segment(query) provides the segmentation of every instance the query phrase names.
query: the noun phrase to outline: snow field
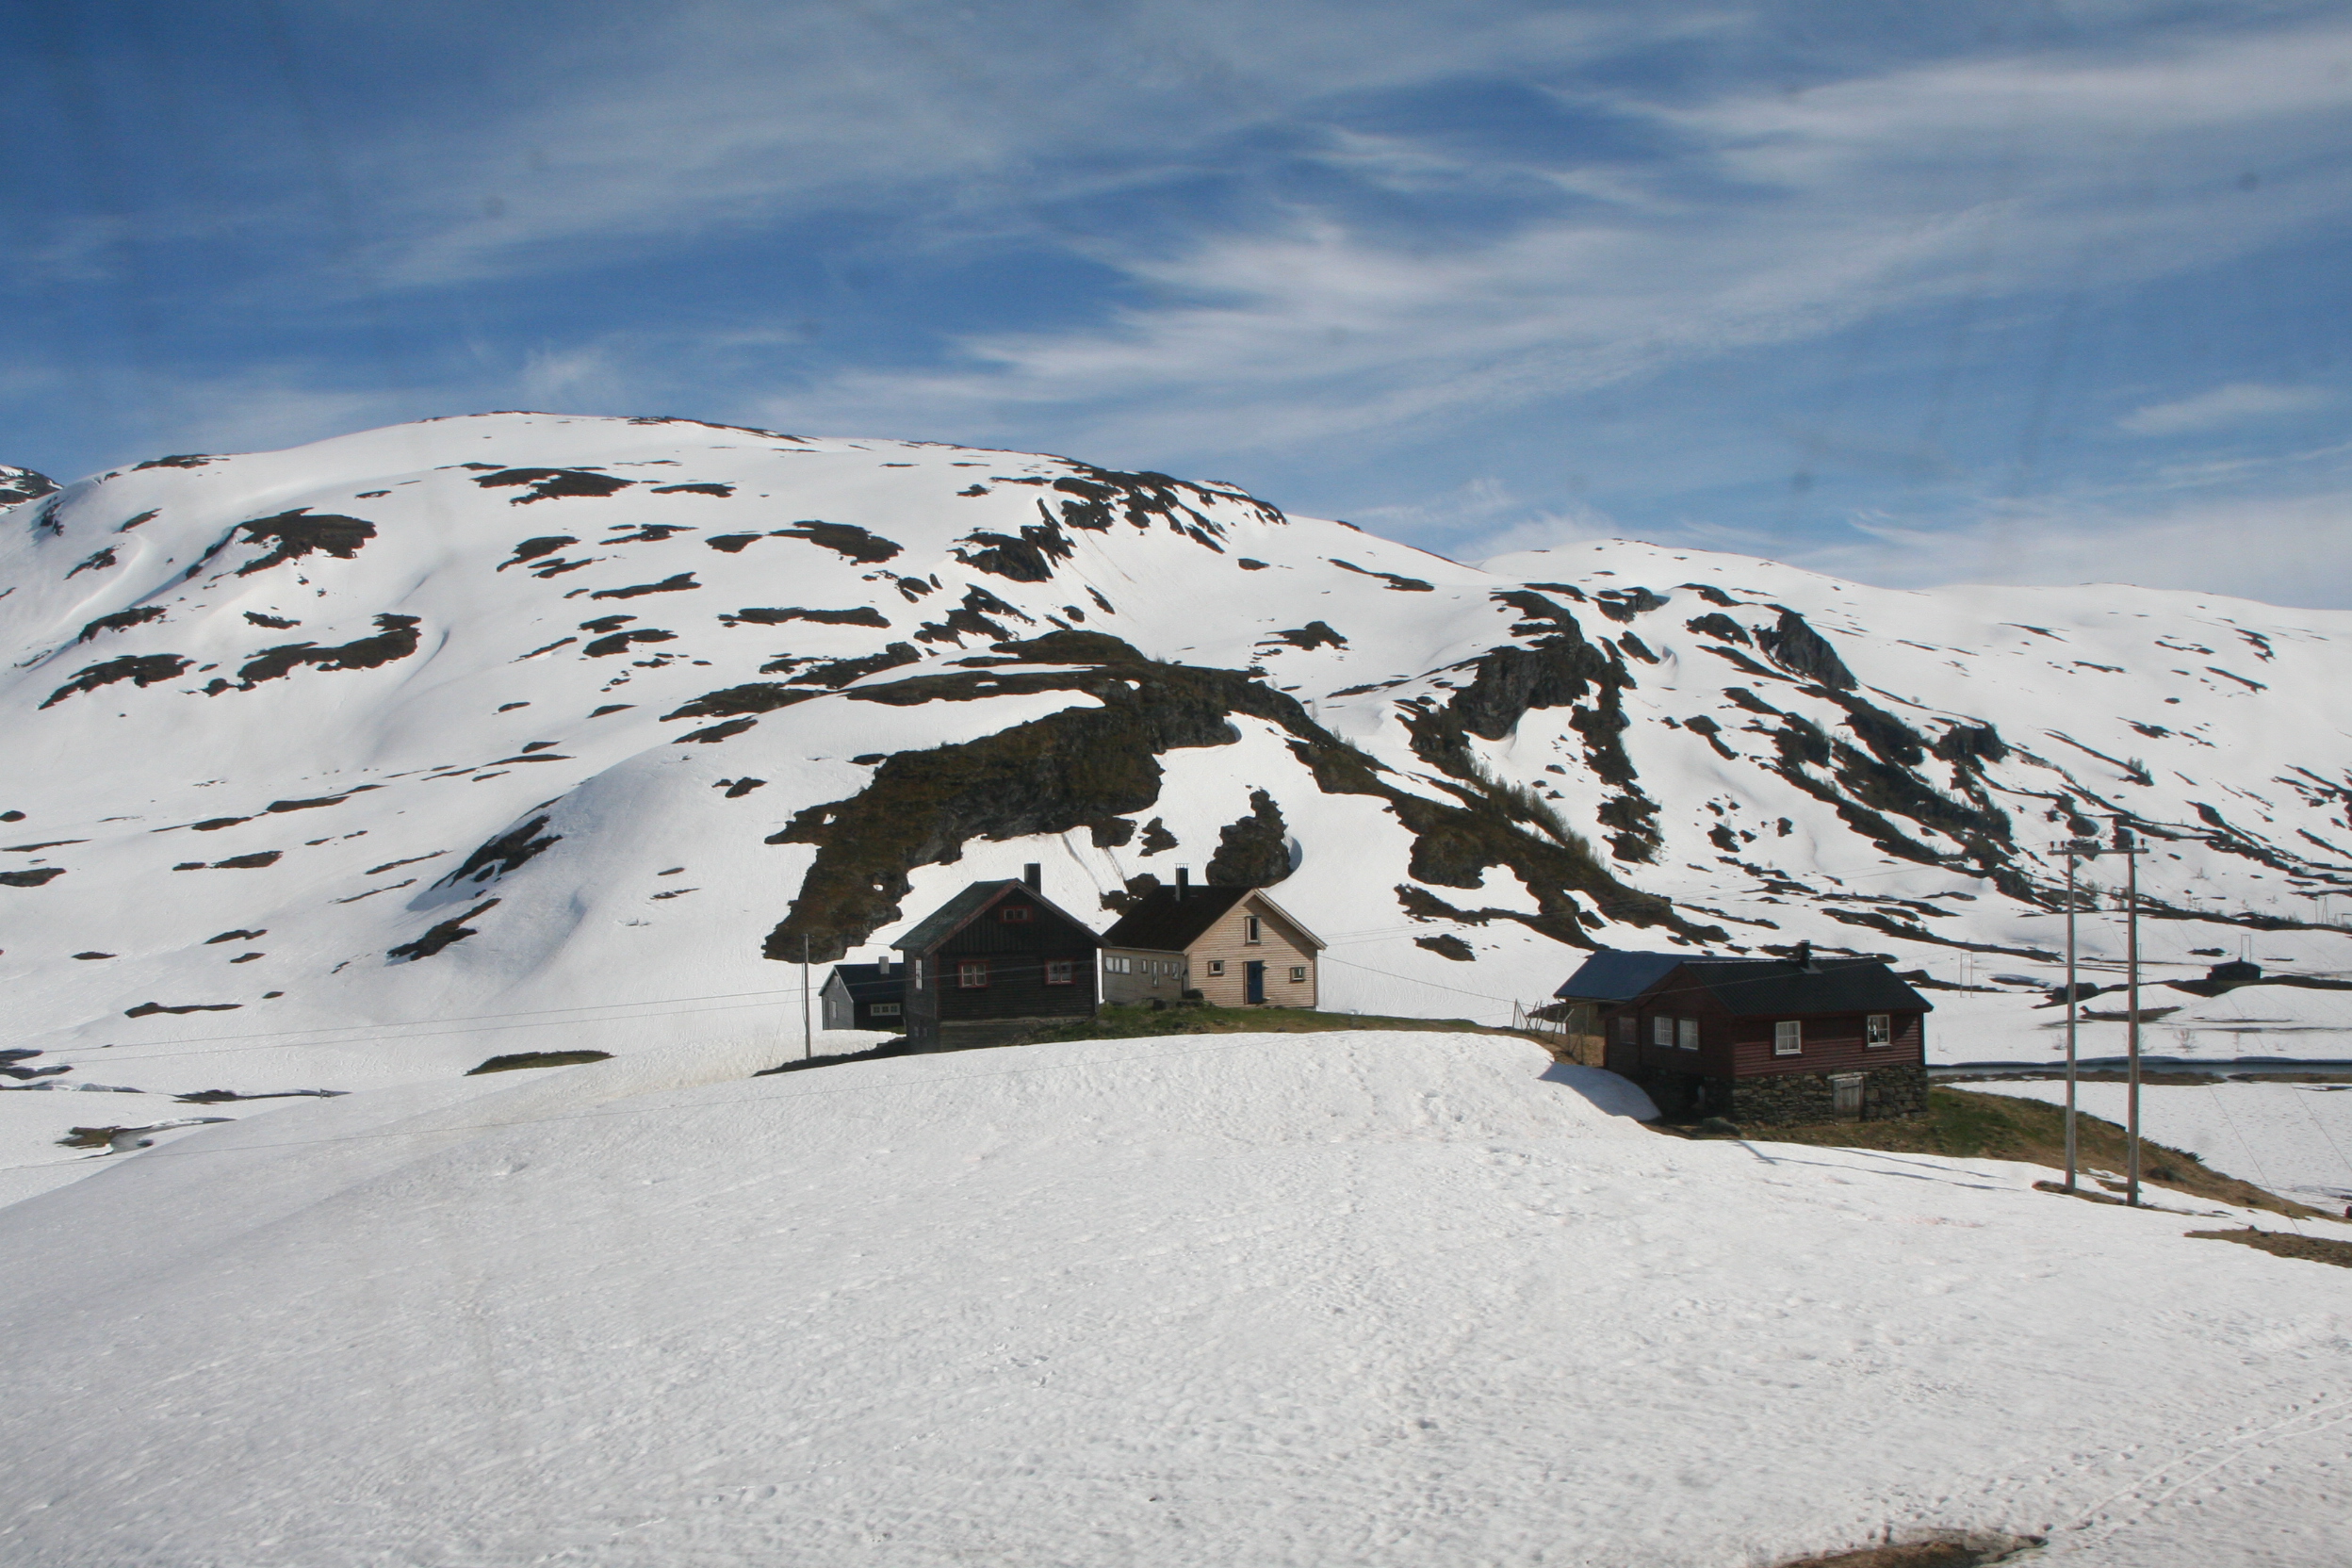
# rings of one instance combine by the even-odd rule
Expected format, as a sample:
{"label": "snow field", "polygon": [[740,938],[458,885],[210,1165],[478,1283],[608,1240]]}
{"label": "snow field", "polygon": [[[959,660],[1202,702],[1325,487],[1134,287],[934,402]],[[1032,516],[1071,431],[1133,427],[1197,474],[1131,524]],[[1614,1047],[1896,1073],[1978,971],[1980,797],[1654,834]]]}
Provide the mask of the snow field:
{"label": "snow field", "polygon": [[2106,1209],[2032,1193],[2030,1167],[1749,1144],[1686,1144],[1646,1132],[1625,1085],[1498,1037],[1368,1033],[1071,1043],[895,1060],[749,1081],[758,1049],[677,1050],[554,1073],[382,1089],[200,1132],[0,1212],[0,1319],[26,1354],[12,1368],[0,1555],[19,1564],[698,1563],[1584,1563],[1735,1567],[1931,1527],[2050,1532],[2050,1560],[2130,1568],[2326,1562],[2341,1544],[2352,1343],[2339,1275],[2180,1233],[2240,1221]]}

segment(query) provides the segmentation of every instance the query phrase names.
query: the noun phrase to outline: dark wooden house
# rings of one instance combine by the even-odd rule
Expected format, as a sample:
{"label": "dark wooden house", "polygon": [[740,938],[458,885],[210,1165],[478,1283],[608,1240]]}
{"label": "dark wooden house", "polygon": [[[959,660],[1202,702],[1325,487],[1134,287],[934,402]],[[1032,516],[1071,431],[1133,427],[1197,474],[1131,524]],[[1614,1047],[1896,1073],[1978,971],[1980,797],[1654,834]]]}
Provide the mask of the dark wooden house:
{"label": "dark wooden house", "polygon": [[1814,958],[1806,943],[1786,959],[1617,954],[1618,958],[1673,959],[1669,967],[1625,966],[1656,971],[1628,996],[1595,1003],[1595,1021],[1605,1034],[1609,1066],[1647,1087],[1663,1111],[1718,1115],[1739,1123],[1762,1125],[1848,1119],[1882,1119],[1919,1114],[1927,1105],[1923,1021],[1932,1004],[1876,959]]}
{"label": "dark wooden house", "polygon": [[904,1021],[906,1037],[917,1049],[948,1049],[1002,1043],[1038,1026],[1094,1016],[1098,1003],[1097,955],[1101,940],[1089,927],[1043,897],[1037,864],[1026,866],[1024,879],[973,883],[891,944],[905,958]]}
{"label": "dark wooden house", "polygon": [[873,964],[842,964],[835,966],[820,992],[823,1027],[829,1030],[904,1031],[905,965],[887,960]]}

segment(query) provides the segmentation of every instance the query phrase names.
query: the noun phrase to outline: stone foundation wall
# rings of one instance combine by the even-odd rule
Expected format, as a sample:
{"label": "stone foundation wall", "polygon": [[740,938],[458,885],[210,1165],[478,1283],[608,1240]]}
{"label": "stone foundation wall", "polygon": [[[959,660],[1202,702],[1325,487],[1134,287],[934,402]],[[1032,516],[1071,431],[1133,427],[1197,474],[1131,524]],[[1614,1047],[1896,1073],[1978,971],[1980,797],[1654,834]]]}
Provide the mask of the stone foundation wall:
{"label": "stone foundation wall", "polygon": [[[1787,1125],[1837,1119],[1829,1073],[1799,1071],[1737,1080],[1711,1076],[1695,1086],[1704,1096],[1703,1110],[1742,1125]],[[1924,1065],[1911,1064],[1872,1069],[1864,1073],[1860,1119],[1892,1119],[1922,1115],[1927,1107],[1928,1074]]]}

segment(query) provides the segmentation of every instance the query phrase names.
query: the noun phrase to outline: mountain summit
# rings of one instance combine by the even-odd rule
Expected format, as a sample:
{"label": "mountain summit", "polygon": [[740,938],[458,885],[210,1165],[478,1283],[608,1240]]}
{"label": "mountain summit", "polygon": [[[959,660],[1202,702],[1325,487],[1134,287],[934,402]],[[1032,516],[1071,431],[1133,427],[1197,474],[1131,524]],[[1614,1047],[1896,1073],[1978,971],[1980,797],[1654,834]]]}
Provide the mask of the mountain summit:
{"label": "mountain summit", "polygon": [[[1964,991],[1938,1004],[1943,1056],[2046,1055],[2062,872],[2052,841],[2125,825],[2150,842],[2151,953],[2192,979],[2257,932],[2273,978],[2344,965],[2322,893],[2352,887],[2351,616],[2135,588],[1878,590],[1748,558],[1610,541],[1463,565],[1329,521],[1290,516],[1230,485],[935,443],[807,438],[679,420],[497,414],[387,428],[273,453],[168,456],[45,493],[8,469],[24,498],[0,513],[0,730],[10,763],[0,784],[0,961],[22,1039],[89,1070],[217,1077],[229,1041],[258,1064],[277,1040],[400,1026],[427,1044],[351,1043],[349,1070],[382,1077],[482,1055],[487,1017],[630,1040],[709,1028],[700,1011],[773,1008],[799,959],[870,954],[969,881],[1040,862],[1056,901],[1104,919],[1184,864],[1210,880],[1266,885],[1329,940],[1327,1006],[1508,1021],[1512,1002],[1540,1003],[1592,946],[1883,953]],[[2182,992],[2168,1050],[2332,1054],[2326,980],[2265,993],[2266,1037]],[[2103,958],[2117,946],[2102,916],[2084,926]]]}

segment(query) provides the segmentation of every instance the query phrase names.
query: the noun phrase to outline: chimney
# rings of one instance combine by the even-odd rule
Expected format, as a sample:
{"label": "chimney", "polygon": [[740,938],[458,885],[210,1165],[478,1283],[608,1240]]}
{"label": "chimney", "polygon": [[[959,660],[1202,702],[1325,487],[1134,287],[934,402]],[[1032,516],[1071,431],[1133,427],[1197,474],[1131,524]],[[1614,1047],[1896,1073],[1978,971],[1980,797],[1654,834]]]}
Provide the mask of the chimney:
{"label": "chimney", "polygon": [[1024,864],[1023,871],[1023,882],[1033,891],[1041,891],[1041,864],[1033,862]]}
{"label": "chimney", "polygon": [[889,952],[885,951],[879,958],[877,968],[877,976],[887,978],[890,972],[891,959]]}
{"label": "chimney", "polygon": [[1180,901],[1186,896],[1189,884],[1189,874],[1188,867],[1179,865],[1175,871],[1175,881],[1176,896]]}
{"label": "chimney", "polygon": [[1791,953],[1790,958],[1799,970],[1809,972],[1814,971],[1812,945],[1808,939],[1799,941]]}

